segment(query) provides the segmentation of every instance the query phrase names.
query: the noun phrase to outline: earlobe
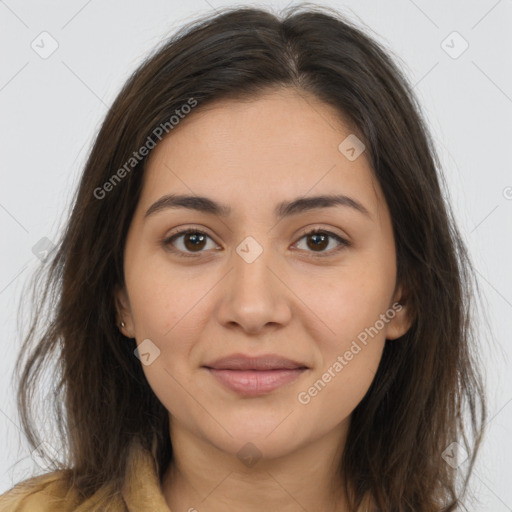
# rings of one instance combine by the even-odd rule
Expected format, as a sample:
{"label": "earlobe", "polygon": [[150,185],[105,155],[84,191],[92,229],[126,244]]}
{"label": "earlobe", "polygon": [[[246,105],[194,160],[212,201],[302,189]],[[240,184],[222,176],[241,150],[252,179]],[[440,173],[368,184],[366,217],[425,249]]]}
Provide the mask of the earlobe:
{"label": "earlobe", "polygon": [[125,288],[116,287],[114,295],[117,319],[116,317],[116,323],[119,329],[125,337],[133,338],[133,324],[130,305]]}
{"label": "earlobe", "polygon": [[386,338],[391,340],[396,339],[404,335],[408,331],[412,324],[412,317],[407,298],[402,292],[402,287],[399,287],[389,308],[387,315],[390,320],[387,327]]}

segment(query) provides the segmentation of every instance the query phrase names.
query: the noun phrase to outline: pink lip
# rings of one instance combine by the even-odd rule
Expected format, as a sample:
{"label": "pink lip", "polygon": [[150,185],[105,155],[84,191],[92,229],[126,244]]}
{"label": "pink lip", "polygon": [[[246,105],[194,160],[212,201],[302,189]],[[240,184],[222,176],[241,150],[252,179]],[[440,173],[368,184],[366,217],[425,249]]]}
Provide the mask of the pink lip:
{"label": "pink lip", "polygon": [[283,385],[291,382],[298,378],[307,368],[267,370],[227,370],[208,368],[209,372],[224,385],[233,391],[246,396],[256,396],[266,394],[271,392]]}
{"label": "pink lip", "polygon": [[237,353],[229,356],[220,358],[212,362],[202,365],[208,368],[227,370],[277,370],[288,369],[307,368],[307,365],[275,354],[266,354],[258,356],[248,356],[241,353]]}
{"label": "pink lip", "polygon": [[246,396],[256,396],[266,394],[298,378],[302,373],[308,369],[307,365],[275,354],[267,354],[255,357],[239,353],[218,359],[204,366],[218,381],[231,390]]}

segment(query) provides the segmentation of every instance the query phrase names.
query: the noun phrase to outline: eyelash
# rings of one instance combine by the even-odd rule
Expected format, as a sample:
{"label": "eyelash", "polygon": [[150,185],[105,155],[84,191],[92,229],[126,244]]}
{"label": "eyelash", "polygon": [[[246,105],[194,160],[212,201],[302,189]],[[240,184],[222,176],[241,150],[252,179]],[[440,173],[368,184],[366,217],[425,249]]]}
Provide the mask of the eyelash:
{"label": "eyelash", "polygon": [[[340,245],[334,249],[326,252],[316,253],[313,251],[306,251],[308,252],[312,252],[312,257],[328,257],[338,253],[341,250],[351,245],[349,242],[333,232],[327,230],[315,228],[302,234],[298,240],[298,241],[308,236],[318,234],[323,234],[335,239]],[[162,245],[171,252],[176,254],[180,257],[197,257],[201,255],[203,251],[195,253],[187,253],[173,247],[172,242],[179,237],[189,234],[198,234],[203,235],[211,239],[211,237],[205,232],[198,229],[188,228],[178,232],[166,238],[162,241]]]}

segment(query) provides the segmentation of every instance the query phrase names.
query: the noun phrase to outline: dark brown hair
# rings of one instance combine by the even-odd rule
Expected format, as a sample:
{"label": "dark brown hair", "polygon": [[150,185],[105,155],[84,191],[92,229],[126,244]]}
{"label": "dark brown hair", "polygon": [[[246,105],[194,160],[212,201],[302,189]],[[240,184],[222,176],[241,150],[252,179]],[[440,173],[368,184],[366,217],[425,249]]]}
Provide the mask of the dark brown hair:
{"label": "dark brown hair", "polygon": [[[72,212],[57,247],[35,280],[33,319],[16,365],[19,380],[18,405],[28,440],[35,449],[41,442],[32,417],[33,397],[44,368],[54,358],[56,380],[50,394],[66,460],[53,462],[56,469],[66,469],[70,484],[85,499],[106,484],[121,489],[129,441],[136,435],[155,454],[161,477],[172,457],[168,413],[149,386],[139,360],[134,356],[135,340],[124,338],[117,327],[114,291],[123,285],[123,253],[127,231],[141,192],[146,156],[127,169],[132,153],[150,142],[158,144],[157,130],[193,98],[197,103],[196,112],[219,99],[250,98],[283,86],[317,98],[334,107],[342,118],[349,120],[366,147],[366,153],[389,206],[396,244],[398,284],[402,284],[413,324],[404,336],[385,346],[380,365],[367,394],[353,412],[341,469],[354,512],[362,509],[362,503],[370,503],[382,512],[454,511],[460,506],[482,437],[486,413],[483,386],[477,363],[473,301],[477,287],[470,259],[451,212],[435,149],[411,86],[385,50],[337,11],[307,3],[287,9],[282,16],[258,8],[230,8],[189,23],[162,45],[133,73],[109,110],[90,153],[74,201]],[[455,469],[443,460],[442,453],[455,440],[470,454],[466,464]],[[125,165],[122,180],[112,181],[113,175]],[[97,193],[109,181],[108,193]]]}

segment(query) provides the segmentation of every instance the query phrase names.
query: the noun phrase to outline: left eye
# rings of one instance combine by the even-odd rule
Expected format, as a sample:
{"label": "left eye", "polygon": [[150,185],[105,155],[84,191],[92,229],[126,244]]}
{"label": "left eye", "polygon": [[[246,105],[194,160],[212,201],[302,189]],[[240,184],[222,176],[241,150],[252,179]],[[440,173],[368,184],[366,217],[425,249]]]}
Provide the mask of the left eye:
{"label": "left eye", "polygon": [[[320,254],[314,254],[314,256],[324,256],[324,253],[329,253],[325,255],[329,255],[350,245],[349,242],[342,238],[338,235],[329,231],[317,229],[315,229],[304,234],[299,240],[302,240],[303,238],[310,239],[306,243],[309,248],[322,249],[329,245],[329,239],[335,240],[338,244],[335,248],[328,251],[322,250]],[[319,252],[314,250],[313,252]]]}
{"label": "left eye", "polygon": [[[176,253],[180,256],[189,257],[199,256],[205,246],[207,238],[213,241],[207,233],[196,229],[188,229],[179,232],[166,239],[162,242],[165,247],[172,252]],[[319,252],[319,254],[313,254],[313,256],[327,256],[350,245],[348,241],[345,240],[336,234],[325,230],[316,229],[305,233],[298,240],[307,239],[307,247],[315,249],[307,252]],[[339,244],[336,247],[327,251],[323,250],[329,245],[330,238],[334,240]],[[181,241],[183,248],[177,248],[174,244],[182,237],[185,239]],[[320,248],[320,251],[315,250]]]}

